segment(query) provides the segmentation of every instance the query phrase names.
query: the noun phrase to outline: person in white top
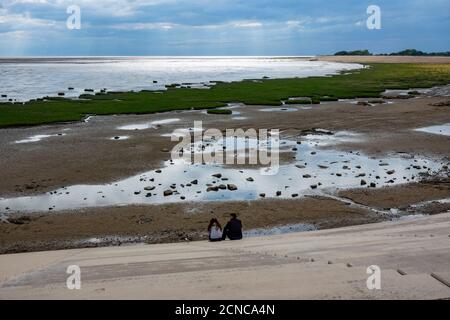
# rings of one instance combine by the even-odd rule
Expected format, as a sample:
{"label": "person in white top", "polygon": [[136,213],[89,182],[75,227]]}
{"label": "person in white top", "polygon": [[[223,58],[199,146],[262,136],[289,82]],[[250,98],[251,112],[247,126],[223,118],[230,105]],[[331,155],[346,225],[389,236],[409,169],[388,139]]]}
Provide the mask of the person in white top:
{"label": "person in white top", "polygon": [[222,228],[219,222],[216,218],[212,218],[210,222],[208,228],[209,236],[209,240],[213,242],[222,241],[222,236],[223,236],[222,232]]}

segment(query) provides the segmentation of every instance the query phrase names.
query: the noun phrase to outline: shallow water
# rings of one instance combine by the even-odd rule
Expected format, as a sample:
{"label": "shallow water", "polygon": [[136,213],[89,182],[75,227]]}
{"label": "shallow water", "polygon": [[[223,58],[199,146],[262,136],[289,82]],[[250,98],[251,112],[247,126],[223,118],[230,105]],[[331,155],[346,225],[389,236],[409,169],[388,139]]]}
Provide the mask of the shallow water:
{"label": "shallow water", "polygon": [[45,139],[53,137],[63,136],[66,134],[62,133],[59,133],[61,134],[48,134],[34,135],[24,139],[15,141],[14,143],[19,144],[30,143],[34,142],[38,142]]}
{"label": "shallow water", "polygon": [[[295,159],[291,164],[281,165],[276,175],[262,175],[259,167],[236,168],[232,166],[217,165],[213,163],[193,164],[182,161],[166,162],[163,168],[143,173],[117,182],[101,185],[77,185],[59,189],[42,195],[4,199],[0,199],[0,209],[8,212],[20,212],[53,211],[93,207],[138,204],[157,204],[190,201],[198,201],[255,200],[260,198],[262,193],[268,198],[292,198],[331,192],[337,189],[347,188],[366,187],[372,183],[377,187],[404,183],[417,180],[420,173],[432,173],[439,170],[445,164],[436,161],[405,156],[399,156],[376,159],[359,153],[343,152],[330,149],[321,149],[314,140],[315,136],[298,138],[304,140],[299,144],[293,140],[280,140],[281,152],[291,152]],[[348,133],[337,133],[334,140],[330,138],[326,145],[336,144],[348,137]],[[222,149],[224,141],[212,141],[204,151],[218,150]],[[235,184],[239,190],[231,191],[226,188],[228,184]],[[207,192],[208,186],[219,186],[218,191]],[[222,177],[218,178],[212,175],[221,173]],[[194,146],[194,151],[199,153],[198,146]],[[169,195],[165,196],[164,192],[169,190]],[[238,154],[244,150],[238,149]],[[340,141],[339,136],[344,137]]]}
{"label": "shallow water", "polygon": [[117,58],[106,57],[102,58],[72,58],[36,59],[23,63],[7,63],[0,58],[0,75],[1,83],[0,94],[7,94],[8,98],[0,98],[0,102],[15,98],[18,102],[46,96],[55,96],[59,93],[64,93],[66,97],[77,97],[87,89],[93,89],[97,92],[102,89],[118,91],[162,90],[167,85],[177,83],[186,86],[197,87],[203,83],[208,84],[215,81],[240,81],[246,79],[260,79],[266,76],[273,78],[282,78],[320,76],[335,74],[342,70],[350,70],[364,67],[357,64],[345,64],[339,63],[263,57],[136,57],[123,57]]}
{"label": "shallow water", "polygon": [[415,131],[423,132],[440,135],[449,136],[450,136],[450,123],[448,123],[446,124],[433,126],[422,128],[416,129]]}
{"label": "shallow water", "polygon": [[146,123],[132,124],[119,127],[117,129],[121,130],[132,131],[137,130],[141,130],[154,129],[161,125],[175,123],[181,120],[177,118],[172,118],[174,119],[168,119],[158,120]]}

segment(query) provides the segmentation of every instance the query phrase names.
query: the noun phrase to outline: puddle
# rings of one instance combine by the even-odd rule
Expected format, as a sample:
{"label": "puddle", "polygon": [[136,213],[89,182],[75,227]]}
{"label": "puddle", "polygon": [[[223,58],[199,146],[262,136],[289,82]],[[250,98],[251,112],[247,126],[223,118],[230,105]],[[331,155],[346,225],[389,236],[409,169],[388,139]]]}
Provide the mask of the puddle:
{"label": "puddle", "polygon": [[414,130],[416,131],[434,134],[448,136],[450,136],[450,123],[448,123],[446,124],[433,126],[416,129]]}
{"label": "puddle", "polygon": [[243,232],[243,236],[247,238],[248,237],[254,237],[269,236],[283,234],[303,232],[314,231],[318,229],[312,224],[291,224],[293,225],[288,225],[269,228],[261,228],[248,230]]}
{"label": "puddle", "polygon": [[45,139],[53,137],[63,136],[67,135],[62,133],[60,134],[42,135],[37,135],[31,136],[27,138],[22,140],[18,140],[13,143],[19,144],[28,143],[38,142]]}
{"label": "puddle", "polygon": [[117,136],[109,138],[109,140],[118,141],[127,140],[131,137],[127,136]]}
{"label": "puddle", "polygon": [[260,109],[257,111],[264,112],[295,112],[299,110],[297,108],[289,107],[277,107],[275,108],[266,108]]}
{"label": "puddle", "polygon": [[166,119],[150,122],[138,124],[132,124],[119,127],[116,129],[129,131],[140,130],[154,129],[161,125],[174,123],[180,121],[180,119],[176,118],[172,119]]}
{"label": "puddle", "polygon": [[199,128],[182,128],[178,129],[172,133],[163,134],[160,136],[169,138],[174,137],[178,137],[176,138],[187,136],[197,132],[203,132],[203,129]]}
{"label": "puddle", "polygon": [[[305,136],[307,140],[306,141],[309,145],[314,146],[318,146],[322,147],[340,144],[341,143],[346,143],[359,142],[363,140],[363,138],[360,134],[348,131],[340,131],[333,134],[309,134]],[[320,132],[320,128],[316,131]],[[322,131],[325,132],[327,131]]]}
{"label": "puddle", "polygon": [[[112,183],[100,185],[77,185],[59,189],[42,195],[4,199],[0,199],[0,209],[5,209],[6,213],[17,212],[30,212],[68,210],[90,207],[170,203],[188,201],[227,201],[256,200],[262,197],[271,198],[284,198],[288,199],[311,195],[327,194],[332,190],[363,187],[380,187],[416,181],[422,173],[435,173],[445,164],[427,159],[420,159],[409,156],[399,156],[375,159],[362,154],[318,148],[331,143],[335,144],[348,138],[361,137],[353,133],[346,132],[319,138],[317,133],[303,136],[301,145],[292,140],[280,140],[280,152],[291,152],[296,157],[293,163],[280,166],[277,175],[262,175],[259,167],[248,166],[244,169],[210,163],[202,164],[192,164],[182,160],[167,161],[161,169],[147,172]],[[229,142],[227,139],[218,141],[204,141],[204,146],[191,145],[192,151],[196,153],[222,150]],[[237,139],[237,154],[241,154],[259,142],[250,140],[247,145],[244,139]],[[261,142],[259,146],[263,149],[268,146]]]}
{"label": "puddle", "polygon": [[237,117],[232,117],[232,120],[244,120],[249,119],[247,117],[239,116]]}

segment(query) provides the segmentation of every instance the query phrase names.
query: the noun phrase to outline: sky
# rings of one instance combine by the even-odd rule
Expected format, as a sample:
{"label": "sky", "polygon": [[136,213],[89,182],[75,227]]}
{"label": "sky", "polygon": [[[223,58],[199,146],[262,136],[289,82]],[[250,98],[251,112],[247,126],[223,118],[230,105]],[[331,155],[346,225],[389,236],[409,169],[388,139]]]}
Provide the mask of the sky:
{"label": "sky", "polygon": [[[185,56],[200,55],[204,56],[219,55],[279,55],[283,56],[300,55],[331,54],[341,50],[367,49],[375,53],[396,52],[410,47],[425,51],[450,51],[450,0],[342,0],[338,1],[322,0],[96,0],[0,0],[0,56],[111,56],[130,55]],[[368,30],[366,22],[369,16],[366,9],[371,5],[377,5],[381,11],[381,29]],[[66,22],[70,15],[66,10],[71,4],[80,7],[81,21],[80,29],[69,29]]]}

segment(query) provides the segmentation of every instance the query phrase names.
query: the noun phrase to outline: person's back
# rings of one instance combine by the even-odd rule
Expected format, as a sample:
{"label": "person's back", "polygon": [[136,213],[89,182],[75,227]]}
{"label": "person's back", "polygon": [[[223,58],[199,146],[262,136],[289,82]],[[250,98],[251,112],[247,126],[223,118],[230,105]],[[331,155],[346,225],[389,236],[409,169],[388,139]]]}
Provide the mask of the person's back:
{"label": "person's back", "polygon": [[237,218],[235,214],[231,214],[232,218],[227,224],[224,229],[223,234],[223,238],[224,240],[227,236],[230,240],[240,240],[243,238],[242,231],[242,222],[238,219]]}
{"label": "person's back", "polygon": [[217,241],[221,241],[223,236],[221,226],[217,219],[213,218],[213,220],[212,218],[208,227],[209,236],[209,240],[214,242]]}

